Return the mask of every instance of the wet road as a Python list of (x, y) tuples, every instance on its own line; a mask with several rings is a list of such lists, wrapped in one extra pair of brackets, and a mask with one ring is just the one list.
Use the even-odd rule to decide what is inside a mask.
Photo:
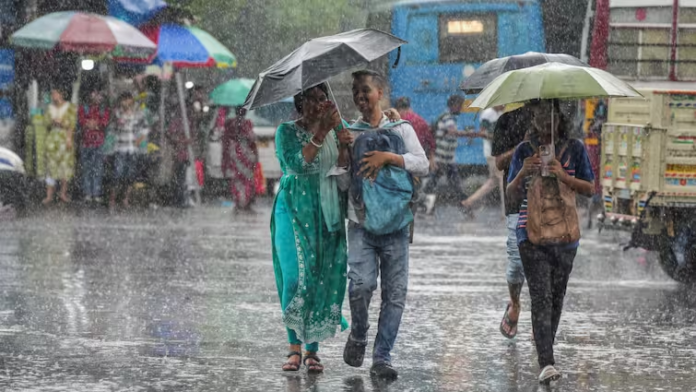
[[(400, 335), (394, 353), (394, 363), (400, 371), (400, 380), (388, 386), (370, 381), (368, 360), (363, 370), (344, 366), (341, 357), (345, 331), (321, 347), (326, 373), (313, 379), (302, 373), (290, 376), (280, 371), (286, 348), (270, 258), (268, 207), (255, 217), (234, 217), (229, 209), (211, 206), (183, 212), (174, 210), (143, 211), (114, 215), (55, 211), (0, 225), (0, 387), (5, 391), (484, 391), (507, 392), (541, 390), (535, 378), (538, 371), (530, 335), (530, 313), (523, 313), (518, 339), (509, 343), (497, 332), (506, 298), (504, 225), (491, 210), (480, 214), (475, 223), (446, 219), (457, 215), (456, 210), (441, 210), (437, 218), (419, 221), (412, 249), (410, 291)], [(639, 252), (622, 253), (616, 244), (592, 232), (583, 240), (572, 277), (556, 349), (558, 365), (565, 376), (554, 389), (561, 391), (692, 391), (696, 382), (696, 295), (669, 280)], [(378, 295), (371, 313), (377, 317)], [(530, 302), (525, 292), (524, 307)]]

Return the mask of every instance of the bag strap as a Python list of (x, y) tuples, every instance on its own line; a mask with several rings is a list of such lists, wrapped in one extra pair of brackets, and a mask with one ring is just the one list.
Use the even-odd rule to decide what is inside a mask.
[(371, 127), (369, 124), (359, 123), (354, 123), (350, 125), (347, 128), (352, 131), (357, 131), (359, 132), (371, 130), (377, 130), (379, 129), (390, 130), (395, 127), (409, 122), (405, 120), (401, 120), (394, 122), (389, 122), (383, 125), (376, 128)]

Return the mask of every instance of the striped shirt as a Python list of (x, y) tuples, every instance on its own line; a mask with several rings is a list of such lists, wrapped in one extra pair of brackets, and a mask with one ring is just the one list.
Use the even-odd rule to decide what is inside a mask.
[(116, 137), (116, 142), (115, 151), (119, 153), (129, 154), (133, 154), (146, 152), (146, 145), (143, 147), (143, 143), (137, 144), (138, 139), (145, 141), (149, 131), (149, 126), (146, 114), (144, 110), (136, 109), (130, 112), (124, 112), (120, 109), (115, 112), (115, 117), (112, 129)]
[(450, 113), (445, 113), (438, 118), (437, 123), (437, 127), (435, 135), (436, 143), (435, 156), (436, 162), (444, 164), (449, 164), (454, 162), (455, 154), (458, 144), (458, 138), (459, 137), (447, 134), (450, 130), (457, 131), (457, 115)]

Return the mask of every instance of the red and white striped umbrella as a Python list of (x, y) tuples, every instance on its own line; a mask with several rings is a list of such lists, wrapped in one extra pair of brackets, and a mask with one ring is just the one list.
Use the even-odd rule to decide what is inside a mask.
[(29, 23), (13, 34), (10, 39), (13, 45), (29, 48), (50, 50), (54, 49), (85, 54), (108, 54), (115, 58), (130, 59), (145, 59), (152, 58), (157, 50), (157, 46), (139, 30), (127, 23), (111, 17), (94, 14), (71, 11), (48, 14)]

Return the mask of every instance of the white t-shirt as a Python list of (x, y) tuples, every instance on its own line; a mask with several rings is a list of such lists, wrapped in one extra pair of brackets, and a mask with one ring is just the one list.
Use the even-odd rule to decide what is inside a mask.
[[(405, 170), (416, 176), (424, 176), (428, 174), (429, 170), (429, 161), (418, 139), (415, 131), (409, 123), (403, 123), (392, 128), (393, 131), (402, 137), (407, 153), (403, 155)], [(348, 219), (356, 223), (360, 223), (352, 202), (349, 198), (348, 211)], [(389, 122), (389, 119), (384, 115), (379, 125), (383, 125)], [(361, 117), (357, 122), (364, 122)]]

